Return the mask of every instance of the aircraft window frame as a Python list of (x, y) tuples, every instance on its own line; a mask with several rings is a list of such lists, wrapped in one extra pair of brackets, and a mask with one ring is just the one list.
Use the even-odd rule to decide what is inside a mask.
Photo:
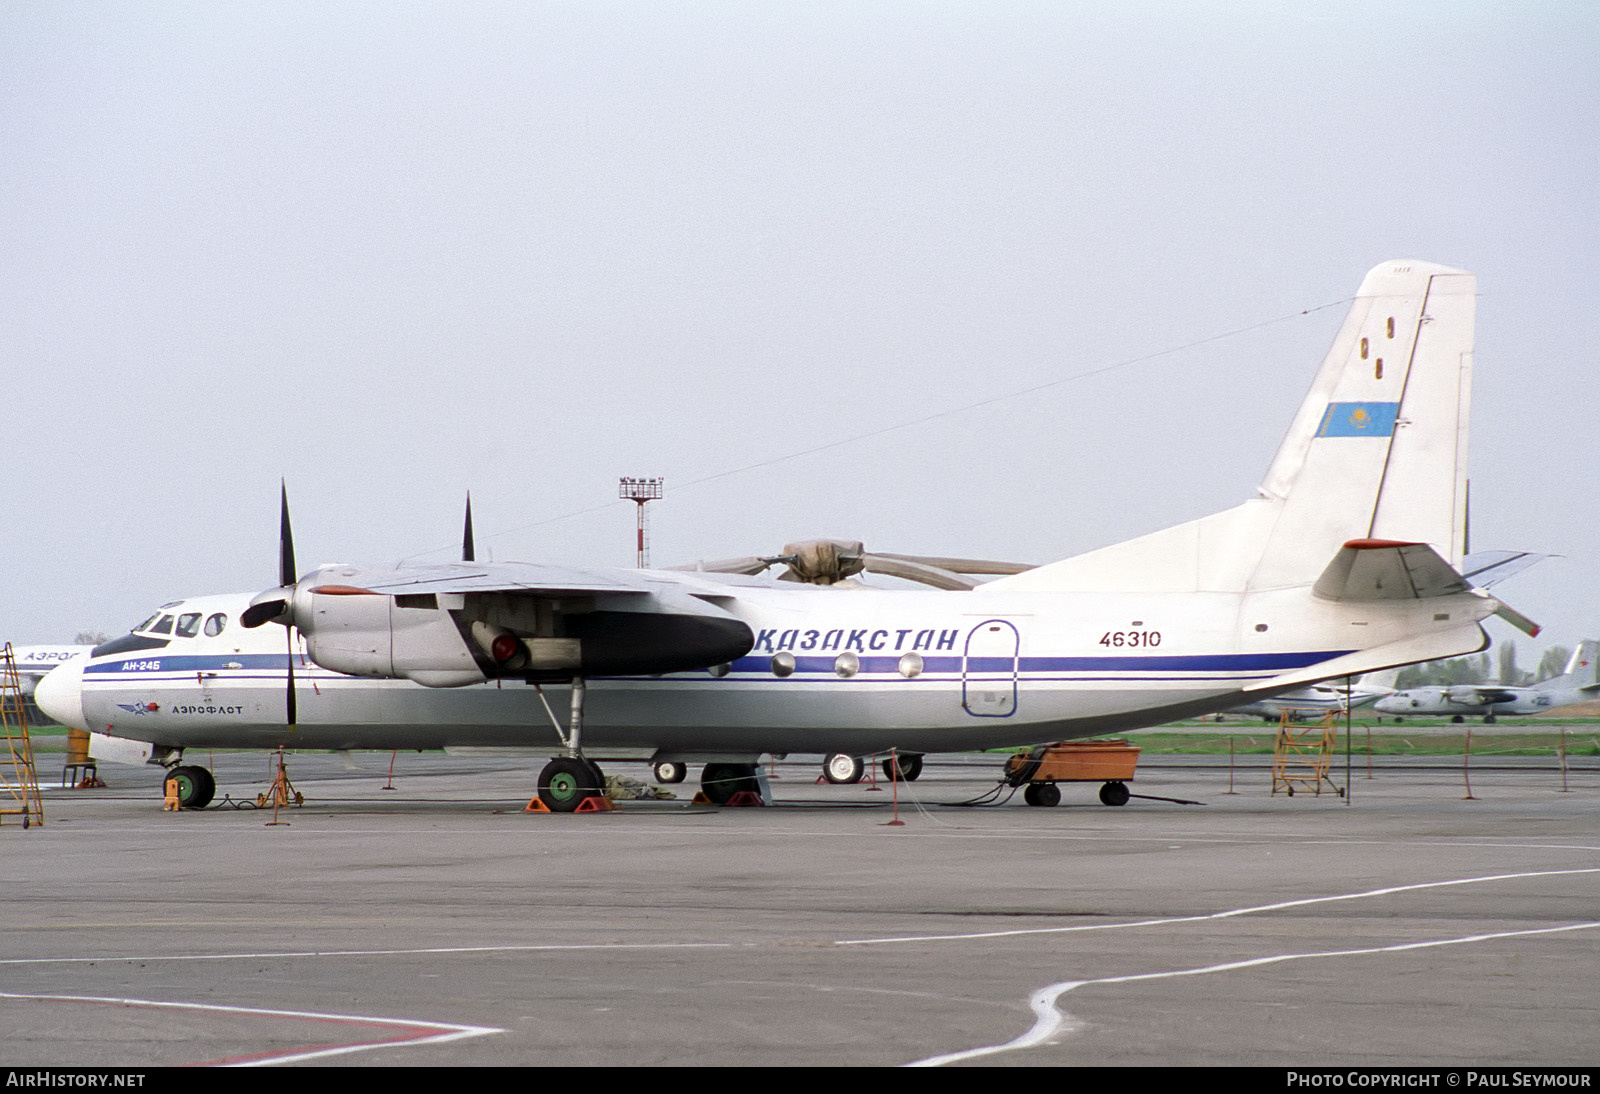
[(174, 616), (168, 613), (162, 613), (160, 619), (149, 629), (151, 634), (171, 635), (173, 630)]
[(223, 613), (212, 613), (206, 620), (204, 626), (204, 634), (208, 637), (216, 637), (221, 635), (226, 629), (228, 622), (228, 616)]
[(174, 630), (174, 636), (181, 638), (192, 638), (198, 635), (203, 617), (203, 613), (197, 612), (179, 614)]
[(141, 623), (131, 628), (130, 633), (137, 633), (150, 630), (160, 617), (162, 613), (159, 610)]

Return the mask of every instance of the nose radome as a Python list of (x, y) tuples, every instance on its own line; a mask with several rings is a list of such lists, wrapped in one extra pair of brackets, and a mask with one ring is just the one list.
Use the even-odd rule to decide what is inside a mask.
[(82, 694), (82, 664), (68, 663), (54, 668), (41, 679), (35, 691), (34, 700), (39, 709), (58, 723), (77, 729), (87, 729), (83, 713)]

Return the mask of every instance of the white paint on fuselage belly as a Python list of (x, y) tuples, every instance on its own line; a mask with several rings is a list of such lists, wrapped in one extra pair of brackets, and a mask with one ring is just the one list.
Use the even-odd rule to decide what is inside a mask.
[[(1139, 711), (1204, 701), (1237, 688), (1222, 682), (1141, 681), (1130, 687), (1109, 681), (1020, 680), (1017, 712), (1006, 718), (976, 718), (961, 708), (961, 679), (745, 679), (701, 677), (592, 681), (585, 709), (585, 741), (595, 747), (734, 748), (752, 751), (827, 751), (842, 748), (948, 751), (1051, 739), (1119, 717), (1139, 722)], [(298, 725), (289, 733), (284, 722), (286, 678), (256, 671), (230, 678), (224, 671), (200, 687), (193, 675), (121, 674), (90, 684), (84, 700), (97, 728), (109, 725), (115, 735), (185, 747), (273, 747), (281, 743), (320, 748), (435, 748), (453, 745), (554, 747), (557, 737), (533, 687), (517, 681), (457, 689), (429, 689), (404, 681), (372, 680), (296, 670)], [(558, 718), (566, 715), (569, 687), (546, 685), (543, 690)], [(122, 708), (153, 704), (159, 709), (137, 714)]]

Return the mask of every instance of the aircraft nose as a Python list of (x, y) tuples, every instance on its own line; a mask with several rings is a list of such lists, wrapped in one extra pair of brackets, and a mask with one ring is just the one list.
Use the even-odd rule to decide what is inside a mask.
[(54, 668), (40, 680), (34, 694), (34, 700), (39, 709), (60, 724), (79, 729), (87, 729), (83, 713), (82, 694), (82, 664), (68, 663)]

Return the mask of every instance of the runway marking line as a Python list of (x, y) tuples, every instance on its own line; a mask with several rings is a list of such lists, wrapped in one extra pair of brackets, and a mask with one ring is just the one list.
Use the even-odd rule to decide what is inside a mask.
[(1223, 972), (1303, 959), (1360, 956), (1463, 944), (1483, 941), (1560, 933), (1600, 927), (1600, 922), (1587, 922), (1556, 927), (1494, 933), (1349, 950), (1282, 954), (1187, 969), (1059, 982), (1040, 989), (1030, 996), (1029, 1004), (1036, 1017), (1034, 1025), (1025, 1033), (1009, 1042), (924, 1058), (904, 1066), (933, 1067), (1036, 1046), (1045, 1042), (1066, 1024), (1068, 1017), (1056, 1007), (1057, 1000), (1069, 991), (1088, 985), (1128, 983)]
[(1119, 923), (1082, 924), (1058, 927), (1020, 928), (1010, 930), (936, 935), (882, 937), (865, 939), (837, 940), (834, 945), (847, 946), (879, 945), (914, 942), (953, 941), (1171, 925), (1215, 920), (1318, 904), (1383, 896), (1410, 891), (1527, 878), (1600, 873), (1599, 867), (1524, 872), (1455, 879), (1388, 887), (1359, 892), (1302, 899), (1196, 915), (1139, 920)]
[(211, 954), (125, 955), (0, 959), (0, 966), (52, 964), (85, 964), (118, 962), (193, 961), (287, 958), (319, 958), (527, 952), (731, 948), (739, 944), (705, 942), (701, 943), (619, 943), (498, 945), (355, 950), (246, 952)]
[(0, 992), (0, 998), (27, 1000), (67, 1002), (164, 1010), (181, 1010), (264, 1017), (287, 1018), (352, 1026), (377, 1027), (395, 1032), (377, 1039), (318, 1045), (269, 1053), (260, 1053), (192, 1064), (187, 1066), (269, 1066), (367, 1051), (388, 1047), (415, 1047), (504, 1033), (505, 1029), (411, 1019), (248, 1007), (187, 1002), (150, 1000), (131, 998)]

